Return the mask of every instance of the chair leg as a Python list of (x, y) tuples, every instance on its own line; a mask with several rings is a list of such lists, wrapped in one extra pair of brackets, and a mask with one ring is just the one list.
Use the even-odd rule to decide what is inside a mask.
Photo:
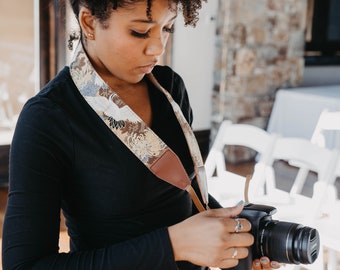
[(332, 249), (328, 249), (328, 257), (327, 270), (337, 270), (338, 264), (337, 256), (337, 252), (336, 251)]
[(309, 171), (307, 168), (301, 167), (298, 172), (295, 182), (291, 189), (290, 193), (293, 194), (300, 194), (302, 190), (304, 184), (307, 178)]

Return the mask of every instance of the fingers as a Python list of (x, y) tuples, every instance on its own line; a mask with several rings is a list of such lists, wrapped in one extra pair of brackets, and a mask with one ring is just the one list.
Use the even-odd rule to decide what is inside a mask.
[(226, 258), (224, 259), (242, 259), (247, 257), (249, 252), (248, 249), (249, 248), (241, 247), (232, 247), (227, 250)]
[(228, 241), (229, 246), (234, 247), (244, 247), (252, 245), (254, 241), (254, 236), (249, 233), (239, 233), (241, 234), (236, 233), (232, 233), (227, 237), (229, 238)]
[(279, 265), (281, 264), (275, 261), (271, 261), (270, 264), (272, 268), (272, 269), (276, 269), (280, 268), (281, 265)]
[(234, 230), (235, 232), (236, 233), (241, 232), (243, 228), (243, 226), (241, 220), (238, 218), (233, 219), (236, 221), (236, 225)]
[(212, 209), (204, 212), (204, 214), (211, 216), (225, 218), (230, 218), (235, 217), (239, 214), (240, 214), (242, 210), (244, 205), (243, 203), (240, 203), (233, 207), (224, 208)]
[[(225, 219), (226, 223), (228, 227), (228, 232), (232, 233), (233, 232), (237, 233), (242, 232), (246, 232), (250, 231), (251, 227), (251, 223), (248, 220), (240, 218), (237, 218), (237, 215), (241, 213), (242, 210), (244, 205), (243, 203), (240, 203), (236, 205), (237, 206), (227, 208), (211, 209), (207, 211), (203, 212), (203, 214), (207, 216), (220, 218)], [(230, 218), (234, 218), (235, 223), (231, 222), (230, 223)]]
[(248, 256), (248, 247), (252, 245), (254, 241), (253, 235), (249, 232), (251, 228), (251, 224), (248, 220), (241, 218), (235, 218), (242, 210), (244, 206), (240, 205), (234, 207), (208, 210), (197, 214), (181, 222), (168, 227), (168, 231), (173, 250), (175, 260), (180, 261), (185, 260), (197, 265), (202, 265), (223, 268), (228, 268), (236, 266), (239, 260)]
[(268, 258), (266, 257), (262, 257), (261, 259), (257, 259), (253, 261), (253, 270), (270, 269), (271, 269), (270, 264), (270, 262)]
[(259, 259), (255, 259), (253, 262), (253, 270), (263, 270), (268, 269), (266, 270), (276, 269), (280, 268), (280, 264), (278, 262), (274, 261), (270, 261), (268, 257), (263, 257)]
[(217, 218), (223, 223), (224, 233), (224, 239), (228, 238), (228, 241), (229, 247), (243, 247), (248, 246), (253, 244), (254, 239), (252, 235), (248, 232), (251, 230), (251, 223), (247, 220), (243, 218), (232, 218), (228, 217), (230, 218)]
[(242, 232), (247, 232), (251, 230), (251, 224), (248, 220), (240, 218), (235, 218), (234, 221), (235, 221), (235, 225), (231, 232), (239, 233)]
[[(244, 247), (231, 247), (226, 250), (225, 257), (222, 259), (220, 264), (218, 264), (218, 268), (215, 270), (223, 268), (223, 269), (227, 268), (234, 267), (238, 264), (240, 259), (243, 259), (249, 256), (249, 252), (248, 248)], [(209, 268), (211, 269), (215, 269), (215, 268)]]
[(251, 229), (251, 223), (247, 220), (243, 218), (223, 218), (219, 219), (224, 223), (225, 230), (231, 234), (239, 234), (249, 232)]
[[(212, 217), (216, 217), (220, 218), (226, 222), (227, 231), (231, 233), (247, 232), (250, 231), (251, 227), (251, 223), (247, 220), (243, 218), (233, 218), (236, 216), (233, 214), (240, 212), (239, 210), (243, 210), (242, 209), (243, 206), (234, 206), (236, 207), (224, 208), (207, 210), (207, 211), (200, 213), (205, 215), (206, 216)], [(233, 219), (233, 222), (230, 221), (230, 219)]]
[(228, 239), (227, 241), (230, 247), (243, 247), (252, 245), (254, 241), (254, 239), (253, 235), (248, 232), (251, 230), (251, 224), (248, 220), (241, 218), (235, 218), (237, 219), (230, 218), (226, 218), (224, 219), (220, 219), (222, 223), (224, 223), (225, 230), (226, 232), (224, 235), (225, 239), (229, 238)]

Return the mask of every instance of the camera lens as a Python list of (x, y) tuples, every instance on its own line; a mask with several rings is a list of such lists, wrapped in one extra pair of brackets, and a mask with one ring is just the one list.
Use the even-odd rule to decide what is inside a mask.
[(285, 222), (273, 220), (267, 221), (260, 225), (258, 246), (261, 256), (266, 255), (272, 260), (284, 263), (297, 264), (310, 264), (314, 262), (318, 255), (320, 242), (319, 235), (316, 229), (300, 225), (295, 223)]

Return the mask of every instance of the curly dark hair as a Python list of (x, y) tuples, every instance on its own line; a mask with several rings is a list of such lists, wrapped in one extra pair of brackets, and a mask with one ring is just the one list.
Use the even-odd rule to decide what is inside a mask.
[[(70, 0), (70, 4), (78, 21), (80, 6), (84, 6), (91, 10), (92, 14), (96, 16), (105, 28), (105, 22), (110, 16), (112, 11), (118, 8), (127, 7), (134, 4), (138, 2), (146, 1), (147, 3), (146, 16), (147, 14), (148, 19), (152, 20), (151, 16), (152, 2), (157, 0)], [(185, 26), (189, 25), (195, 27), (198, 20), (198, 11), (202, 6), (202, 2), (207, 2), (207, 0), (168, 0), (169, 4), (169, 8), (171, 11), (171, 3), (176, 3), (177, 11), (182, 12), (184, 18)], [(75, 32), (71, 33), (69, 37), (68, 43), (68, 47), (71, 51), (73, 48), (73, 41), (81, 38), (82, 34), (80, 29), (80, 34)]]
[[(73, 11), (77, 18), (79, 14), (79, 7), (82, 5), (86, 7), (91, 10), (92, 14), (96, 16), (103, 24), (106, 20), (110, 17), (112, 10), (122, 7), (126, 7), (140, 1), (147, 1), (147, 8), (146, 13), (148, 18), (151, 19), (152, 2), (156, 0), (70, 0)], [(202, 6), (202, 2), (206, 2), (208, 0), (169, 0), (169, 9), (171, 3), (176, 3), (178, 10), (182, 12), (184, 18), (185, 26), (189, 25), (195, 27), (198, 20), (198, 11)]]

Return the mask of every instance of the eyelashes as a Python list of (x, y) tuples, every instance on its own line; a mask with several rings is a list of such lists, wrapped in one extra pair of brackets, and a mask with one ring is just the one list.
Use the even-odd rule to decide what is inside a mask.
[[(131, 35), (135, 37), (140, 38), (146, 39), (146, 38), (150, 37), (150, 30), (146, 31), (148, 32), (143, 32), (143, 33), (133, 30), (131, 30)], [(173, 24), (171, 27), (165, 27), (164, 26), (163, 31), (170, 34), (174, 33), (175, 29)]]
[(164, 31), (171, 34), (174, 33), (175, 29), (174, 25), (170, 26), (172, 27), (167, 27), (163, 28), (163, 32)]
[(131, 30), (131, 35), (138, 38), (143, 38), (145, 39), (149, 37), (150, 36), (149, 31), (144, 33), (136, 32), (138, 31)]

